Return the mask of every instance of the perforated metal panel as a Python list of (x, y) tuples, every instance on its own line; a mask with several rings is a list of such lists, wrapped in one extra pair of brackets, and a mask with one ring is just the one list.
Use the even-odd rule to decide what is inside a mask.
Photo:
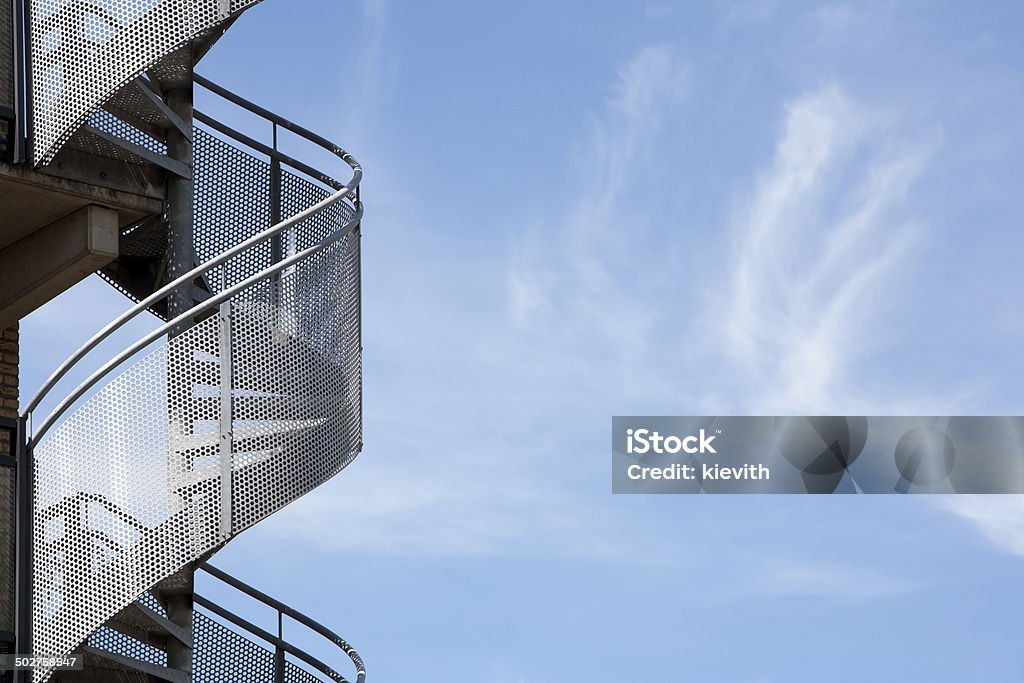
[[(195, 249), (198, 262), (204, 262), (271, 226), (270, 192), (271, 172), (269, 163), (245, 152), (198, 128), (194, 135), (194, 173), (196, 180), (195, 205)], [(337, 204), (306, 220), (302, 228), (281, 240), (285, 255), (307, 248), (334, 231), (334, 226), (347, 221), (345, 204)], [(291, 216), (327, 198), (333, 191), (286, 170), (282, 174), (282, 217)], [(267, 241), (232, 263), (226, 272), (226, 286), (235, 285), (256, 270), (270, 266), (273, 258), (271, 243)], [(221, 290), (221, 281), (209, 283), (216, 292)]]
[(4, 109), (14, 110), (14, 66), (13, 37), (14, 33), (12, 5), (8, 0), (0, 1), (0, 115)]
[(180, 46), (220, 23), (232, 13), (244, 10), (260, 0), (30, 0), (30, 55), (33, 72), (32, 99), (34, 110), (33, 158), (36, 164), (48, 163), (60, 148), (100, 106), (130, 80), (175, 51)]
[(16, 569), (15, 562), (15, 468), (0, 466), (0, 630), (14, 632), (15, 576)]
[[(34, 539), (36, 563), (33, 629), (36, 652), (68, 653), (104, 622), (165, 577), (336, 474), (361, 450), (360, 287), (359, 233), (357, 229), (277, 276), (239, 293), (215, 315), (168, 340), (110, 380), (36, 446)], [(261, 162), (198, 130), (196, 138), (206, 151), (197, 158), (197, 244), (204, 260), (267, 226), (260, 204), (252, 202), (247, 177), (262, 177)], [(347, 228), (355, 213), (352, 205), (340, 203), (285, 232), (282, 242), (291, 253)], [(302, 211), (327, 195), (327, 190), (299, 177), (288, 178), (288, 213)], [(270, 265), (268, 249), (258, 255), (229, 262), (224, 277), (232, 284)], [(34, 681), (45, 681), (49, 672), (37, 671)]]
[[(193, 637), (195, 645), (193, 652), (192, 671), (192, 683), (268, 683), (274, 680), (274, 652), (247, 638), (200, 612), (193, 614)], [(321, 683), (332, 680), (326, 677), (321, 678), (286, 660), (285, 665), (285, 683)]]
[(88, 638), (88, 646), (162, 667), (167, 667), (167, 654), (164, 650), (131, 637), (108, 627), (103, 627)]
[[(93, 128), (110, 134), (120, 139), (140, 146), (156, 154), (167, 155), (167, 146), (165, 142), (158, 140), (105, 110), (101, 110), (90, 117), (88, 125)], [(123, 147), (113, 145), (109, 143), (90, 147), (88, 137), (79, 135), (72, 138), (69, 144), (78, 146), (78, 148), (95, 155), (144, 165), (148, 162), (126, 152)]]
[[(193, 136), (193, 172), (195, 180), (194, 218), (195, 252), (198, 262), (205, 262), (229, 248), (270, 227), (270, 164), (227, 143), (197, 127)], [(265, 242), (230, 262), (225, 274), (227, 287), (236, 284), (249, 275), (271, 264), (271, 247), (269, 242)], [(216, 278), (208, 284), (217, 291), (221, 291), (221, 278)]]

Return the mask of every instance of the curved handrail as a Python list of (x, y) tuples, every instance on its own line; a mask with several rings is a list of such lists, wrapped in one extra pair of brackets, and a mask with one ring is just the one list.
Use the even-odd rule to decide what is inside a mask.
[(337, 683), (348, 683), (347, 679), (321, 660), (316, 658), (295, 646), (259, 627), (199, 594), (193, 594), (194, 604), (201, 606), (237, 626), (264, 640), (282, 651), (293, 655), (324, 674)]
[[(22, 415), (28, 419), (33, 441), (38, 442), (55, 421), (77, 400), (108, 373), (164, 333), (255, 284), (318, 252), (350, 233), (361, 222), (362, 205), (359, 199), (359, 186), (363, 176), (361, 166), (351, 154), (325, 138), (269, 112), (197, 75), (196, 82), (231, 101), (297, 134), (337, 156), (352, 169), (353, 175), (347, 183), (328, 182), (338, 190), (317, 204), (245, 240), (177, 278), (130, 308), (98, 332), (63, 362), (43, 384), (28, 403)], [(37, 429), (32, 429), (32, 417), (41, 402), (78, 362), (119, 329), (158, 302), (238, 255), (274, 237), (347, 198), (351, 196), (356, 214), (344, 227), (311, 247), (275, 264), (196, 306), (139, 340), (94, 373), (58, 405)], [(324, 174), (316, 172), (323, 179), (329, 178)], [(281, 160), (290, 165), (286, 157)]]
[[(346, 151), (323, 138), (291, 124), (287, 127), (337, 157), (351, 169), (351, 178), (343, 184), (313, 168), (282, 153), (277, 149), (277, 130), (285, 119), (275, 116), (271, 120), (274, 126), (274, 149), (263, 146), (247, 150), (250, 156), (262, 152), (270, 156), (270, 168), (280, 182), (295, 178), (299, 184), (290, 190), (293, 194), (287, 197), (291, 217), (281, 220), (282, 188), (280, 184), (271, 199), (279, 208), (271, 211), (278, 223), (248, 238), (246, 224), (242, 224), (233, 240), (230, 232), (213, 249), (224, 250), (135, 303), (93, 336), (58, 367), (31, 399), (24, 413), (29, 426), (30, 448), (37, 447), (36, 457), (49, 458), (55, 454), (68, 457), (67, 462), (77, 462), (77, 452), (85, 451), (82, 462), (117, 462), (119, 450), (83, 449), (74, 443), (68, 444), (65, 436), (73, 440), (80, 436), (76, 430), (84, 425), (73, 417), (68, 422), (66, 416), (87, 398), (91, 389), (118, 376), (119, 368), (137, 360), (157, 338), (191, 327), (191, 323), (209, 319), (203, 314), (221, 308), (219, 348), (214, 354), (221, 354), (220, 384), (223, 410), (225, 395), (232, 397), (235, 385), (231, 368), (232, 360), (239, 349), (248, 350), (245, 331), (252, 332), (253, 321), (244, 316), (236, 317), (234, 312), (247, 312), (245, 304), (254, 302), (248, 293), (257, 289), (256, 299), (261, 299), (262, 282), (277, 282), (278, 286), (298, 289), (306, 280), (306, 272), (300, 264), (313, 263), (310, 282), (320, 282), (320, 259), (324, 256), (329, 258), (321, 264), (344, 281), (336, 285), (343, 288), (344, 304), (333, 296), (322, 303), (343, 316), (330, 324), (330, 329), (313, 324), (314, 329), (295, 331), (296, 335), (325, 333), (331, 338), (336, 331), (333, 326), (335, 322), (343, 324), (344, 366), (338, 366), (342, 371), (355, 373), (343, 380), (333, 376), (333, 390), (346, 401), (353, 390), (361, 393), (359, 382), (359, 341), (351, 335), (359, 331), (358, 319), (353, 323), (350, 316), (358, 314), (359, 228), (363, 215), (363, 207), (359, 197), (362, 170), (355, 158)], [(252, 515), (261, 518), (270, 512), (255, 496), (247, 508), (244, 494), (234, 495), (231, 483), (236, 472), (251, 472), (241, 467), (236, 468), (233, 406), (229, 402), (227, 410), (221, 412), (221, 456), (219, 509), (204, 510), (210, 521), (210, 533), (199, 538), (190, 530), (186, 533), (178, 528), (185, 518), (173, 511), (179, 503), (186, 504), (187, 490), (176, 488), (181, 482), (174, 478), (180, 452), (172, 438), (166, 453), (168, 469), (157, 468), (154, 480), (162, 485), (165, 477), (171, 493), (180, 496), (169, 503), (165, 517), (156, 527), (148, 527), (144, 537), (114, 550), (116, 556), (130, 563), (138, 561), (145, 565), (145, 571), (134, 565), (129, 577), (121, 565), (111, 565), (110, 575), (121, 578), (120, 587), (103, 596), (103, 603), (95, 597), (98, 593), (87, 586), (71, 590), (66, 605), (77, 604), (75, 600), (84, 601), (90, 607), (80, 615), (69, 615), (67, 608), (52, 618), (46, 616), (41, 601), (34, 601), (31, 614), (33, 634), (56, 651), (74, 646), (76, 640), (84, 637), (111, 616), (108, 610), (115, 604), (124, 605), (179, 565), (172, 558), (187, 557), (193, 560), (221, 545), (247, 525), (253, 523)], [(101, 344), (155, 304), (190, 286), (200, 277), (213, 282), (219, 270), (221, 287), (210, 287), (214, 291), (203, 294), (209, 297), (199, 301), (190, 294), (187, 312), (175, 311), (153, 329), (130, 341), (110, 341), (111, 349), (97, 349)], [(296, 484), (288, 495), (294, 497), (310, 490), (326, 477), (338, 472), (360, 448), (351, 430), (349, 406), (347, 402), (336, 418), (346, 431), (343, 438), (333, 438), (324, 430), (322, 446), (329, 450), (339, 445), (345, 449), (345, 456), (339, 461), (334, 455), (334, 464), (310, 481), (302, 479), (305, 473), (298, 465), (294, 471)], [(54, 471), (46, 481), (36, 480), (36, 493), (29, 499), (33, 501), (68, 496), (62, 487), (66, 479), (63, 471)], [(293, 657), (307, 666), (320, 671), (339, 683), (346, 683), (343, 677), (305, 653), (283, 642), (272, 641), (280, 652), (291, 652)], [(45, 553), (45, 512), (35, 515), (35, 530), (30, 542)], [(74, 562), (66, 568), (65, 577), (72, 571), (86, 577), (90, 570), (87, 553), (75, 553)], [(229, 137), (245, 146), (247, 141), (238, 133), (222, 125), (213, 127), (213, 133), (220, 131), (221, 144), (230, 146)], [(195, 350), (187, 343), (191, 336), (168, 340), (166, 348), (170, 354), (179, 351), (192, 354)], [(159, 435), (165, 429), (169, 438), (176, 434), (174, 421), (167, 422), (161, 413), (151, 424)], [(81, 375), (89, 375), (71, 391), (65, 394), (65, 384), (70, 385), (71, 368), (81, 368)], [(265, 250), (268, 240), (287, 240), (287, 249), (275, 247), (268, 266)], [(55, 397), (47, 405), (48, 414), (33, 427), (33, 419), (48, 395)], [(322, 350), (312, 346), (286, 344), (281, 349), (297, 353)], [(331, 641), (348, 652), (352, 649), (334, 634), (329, 634)], [(237, 523), (234, 514), (236, 501), (241, 503), (237, 509), (249, 515)], [(159, 544), (167, 552), (152, 553), (149, 541)], [(219, 532), (213, 533), (213, 520), (219, 514), (220, 520)], [(351, 651), (360, 670), (359, 683), (363, 681), (361, 660)], [(276, 298), (279, 294), (276, 287), (272, 305), (287, 305)], [(356, 286), (353, 312), (349, 288)], [(185, 467), (194, 467), (195, 461), (187, 462), (190, 455), (183, 455)], [(262, 323), (257, 321), (256, 337), (261, 339)], [(322, 297), (325, 290), (321, 287), (314, 292), (311, 296)], [(198, 322), (200, 334), (208, 330), (208, 325)], [(236, 98), (236, 103), (249, 108), (249, 102)], [(196, 360), (197, 368), (207, 369), (203, 360)], [(200, 125), (208, 118), (197, 115), (195, 119)], [(295, 304), (305, 300), (297, 290)], [(204, 124), (194, 130), (211, 129), (210, 124)], [(39, 680), (45, 680), (49, 672), (40, 672)], [(82, 361), (88, 354), (90, 359), (87, 369)], [(44, 439), (51, 431), (58, 431), (50, 440)], [(95, 530), (82, 528), (89, 538)], [(93, 402), (82, 406), (86, 415)], [(63, 397), (57, 402), (57, 384)], [(241, 308), (235, 308), (233, 302), (243, 301)], [(257, 476), (262, 476), (263, 470), (252, 469)], [(286, 175), (280, 170), (283, 165), (289, 168)], [(138, 367), (145, 366), (146, 359), (140, 359)], [(335, 346), (330, 346), (325, 352), (334, 353)], [(100, 488), (107, 492), (110, 487), (103, 483)], [(240, 334), (236, 343), (232, 330)], [(80, 485), (91, 491), (89, 482)], [(212, 245), (199, 241), (204, 249)], [(85, 424), (86, 431), (96, 424)], [(50, 403), (56, 403), (56, 407), (49, 411)], [(107, 393), (98, 394), (100, 402)], [(225, 419), (233, 420), (226, 428)], [(227, 306), (232, 306), (231, 312), (225, 313)], [(116, 381), (106, 388), (116, 388)], [(40, 582), (33, 577), (33, 587)], [(65, 505), (65, 501), (58, 501), (57, 506)], [(336, 246), (344, 247), (339, 253)], [(294, 280), (289, 276), (296, 272)], [(343, 304), (344, 310), (336, 307)]]
[[(31, 437), (38, 442), (49, 429), (72, 405), (105, 376), (146, 346), (167, 332), (200, 314), (232, 298), (249, 287), (278, 273), (322, 250), (351, 233), (360, 223), (362, 216), (361, 203), (356, 209), (356, 215), (347, 222), (344, 228), (318, 242), (314, 245), (263, 270), (195, 306), (184, 313), (167, 322), (141, 338), (99, 368), (66, 397), (47, 417)], [(329, 199), (316, 206), (322, 208), (330, 203)]]
[(365, 679), (365, 666), (363, 660), (350, 644), (331, 630), (306, 615), (301, 613), (221, 570), (207, 563), (199, 567), (204, 571), (234, 588), (267, 605), (310, 629), (330, 641), (345, 653), (357, 667), (357, 683), (362, 683)]
[(216, 84), (196, 73), (193, 80), (198, 84), (225, 99), (241, 107), (326, 149), (341, 150), (323, 136), (292, 122)]

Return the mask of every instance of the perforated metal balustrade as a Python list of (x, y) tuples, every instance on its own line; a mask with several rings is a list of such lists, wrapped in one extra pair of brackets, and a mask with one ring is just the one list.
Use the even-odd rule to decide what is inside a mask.
[(15, 107), (15, 80), (13, 4), (9, 2), (2, 2), (0, 6), (0, 116), (6, 116), (7, 111), (13, 111)]
[[(68, 653), (102, 623), (163, 578), (334, 475), (356, 455), (361, 447), (359, 287), (359, 256), (356, 206), (339, 200), (280, 233), (291, 255), (275, 266), (264, 248), (248, 249), (208, 272), (224, 301), (211, 316), (161, 344), (112, 378), (36, 445), (34, 645), (41, 652)], [(211, 252), (251, 236), (251, 229), (233, 233), (230, 222), (200, 220)], [(293, 176), (295, 210), (332, 195), (326, 190)], [(199, 187), (233, 176), (236, 187), (245, 187), (245, 176), (232, 175), (237, 167), (218, 165), (214, 172), (197, 172)], [(246, 200), (224, 190), (209, 199), (230, 204), (241, 214)], [(226, 143), (197, 132), (198, 150), (223, 148)], [(255, 282), (252, 274), (275, 268), (278, 273)]]
[[(357, 192), (362, 170), (349, 153), (304, 130), (299, 132), (334, 154), (352, 170), (345, 184), (302, 166), (281, 172), (280, 223), (268, 229), (271, 162), (201, 127), (194, 130), (195, 245), (199, 266), (140, 302), (93, 338), (56, 372), (28, 406), (33, 425), (34, 482), (32, 632), (34, 651), (51, 655), (69, 653), (91, 636), (118, 648), (117, 636), (97, 629), (156, 584), (339, 472), (361, 451), (360, 205)], [(257, 0), (98, 0), (94, 2), (32, 1), (36, 161), (47, 161), (87, 120), (98, 126), (121, 124), (96, 110), (115, 91), (163, 55)], [(208, 298), (110, 358), (43, 418), (31, 414), (64, 376), (125, 323), (198, 280), (205, 282)], [(230, 638), (197, 617), (197, 645), (204, 636), (227, 642)], [(160, 659), (161, 653), (131, 651), (138, 660)], [(43, 683), (53, 672), (37, 669), (32, 680)], [(289, 680), (306, 681), (300, 668)]]
[(29, 0), (30, 45), (33, 74), (31, 98), (34, 110), (34, 163), (48, 163), (60, 148), (103, 103), (123, 85), (162, 58), (260, 0)]

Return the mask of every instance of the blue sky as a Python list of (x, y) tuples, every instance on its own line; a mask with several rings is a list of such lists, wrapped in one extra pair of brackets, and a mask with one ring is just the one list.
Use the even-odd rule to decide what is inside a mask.
[[(361, 651), (373, 681), (436, 680), (494, 683), (575, 682), (1020, 681), (1019, 641), (1024, 624), (1024, 502), (1019, 498), (611, 496), (607, 433), (612, 414), (1022, 414), (1022, 285), (1024, 145), (1024, 55), (1019, 41), (1024, 10), (1014, 3), (869, 2), (824, 4), (771, 2), (515, 3), (291, 0), (265, 3), (243, 17), (203, 63), (202, 74), (347, 146), (364, 164), (365, 451), (341, 476), (237, 539), (217, 557), (217, 564), (335, 627)], [(23, 322), (24, 393), (81, 341), (127, 304), (107, 287), (90, 279)]]

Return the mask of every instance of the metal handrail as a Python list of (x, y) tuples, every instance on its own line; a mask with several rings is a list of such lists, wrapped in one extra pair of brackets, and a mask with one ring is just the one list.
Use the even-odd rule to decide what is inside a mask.
[[(55, 421), (86, 392), (111, 371), (161, 335), (251, 286), (278, 273), (346, 236), (360, 224), (363, 206), (359, 200), (359, 185), (362, 179), (362, 169), (354, 157), (339, 146), (214, 84), (196, 74), (196, 82), (242, 107), (301, 136), (337, 156), (352, 169), (352, 177), (346, 184), (340, 184), (318, 171), (312, 174), (337, 189), (335, 193), (313, 206), (247, 239), (177, 278), (130, 308), (97, 333), (74, 352), (54, 371), (30, 400), (23, 414), (28, 419), (33, 441), (38, 442)], [(352, 198), (356, 214), (344, 227), (311, 247), (271, 266), (213, 297), (202, 302), (136, 342), (91, 375), (60, 403), (35, 430), (31, 428), (33, 414), (41, 402), (78, 362), (114, 333), (153, 305), (238, 255), (266, 241), (347, 198)], [(312, 169), (285, 156), (281, 161), (305, 173)]]
[[(287, 616), (318, 634), (331, 642), (345, 653), (356, 667), (357, 673), (356, 683), (365, 683), (365, 666), (361, 657), (349, 643), (328, 628), (304, 614), (267, 595), (261, 591), (215, 567), (207, 563), (198, 567), (214, 577), (277, 611), (279, 616)], [(196, 594), (195, 602), (275, 646), (294, 655), (335, 680), (346, 680), (342, 676), (324, 663), (292, 645), (279, 636), (275, 636), (207, 599)]]
[[(58, 419), (83, 395), (111, 371), (119, 366), (143, 348), (167, 332), (208, 310), (228, 300), (257, 283), (267, 279), (309, 257), (346, 236), (359, 226), (362, 216), (362, 204), (357, 204), (355, 216), (347, 222), (344, 228), (321, 240), (314, 245), (265, 269), (204, 301), (145, 335), (99, 368), (70, 393), (47, 417), (38, 428), (34, 429), (33, 441), (39, 441), (54, 423)], [(313, 207), (318, 211), (303, 212), (312, 215), (337, 201), (333, 196)], [(31, 413), (26, 413), (27, 417), (31, 418)]]
[(216, 84), (198, 74), (194, 74), (194, 82), (225, 99), (249, 111), (318, 145), (335, 153), (344, 152), (332, 142), (320, 135), (288, 120)]

